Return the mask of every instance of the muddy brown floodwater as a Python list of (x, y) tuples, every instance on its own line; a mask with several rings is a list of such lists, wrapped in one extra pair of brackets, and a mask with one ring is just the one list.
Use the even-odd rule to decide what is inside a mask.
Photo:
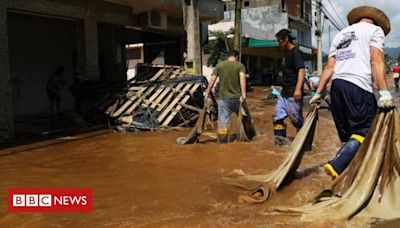
[[(326, 110), (320, 112), (319, 151), (305, 155), (296, 178), (291, 184), (283, 188), (267, 202), (257, 205), (240, 204), (237, 197), (244, 191), (221, 183), (221, 177), (228, 172), (238, 168), (250, 173), (272, 170), (278, 167), (285, 155), (286, 148), (273, 146), (271, 119), (274, 103), (263, 99), (265, 92), (257, 87), (250, 95), (248, 101), (259, 135), (254, 142), (219, 145), (212, 139), (202, 138), (202, 143), (191, 145), (177, 145), (175, 139), (188, 133), (190, 129), (159, 132), (117, 133), (107, 130), (7, 149), (0, 151), (0, 227), (183, 227), (307, 227), (358, 227), (368, 225), (370, 221), (355, 218), (350, 221), (316, 221), (312, 223), (301, 223), (298, 216), (280, 215), (271, 216), (260, 215), (263, 211), (272, 206), (285, 205), (302, 205), (311, 201), (315, 195), (330, 183), (330, 179), (319, 169), (312, 168), (331, 158), (340, 145), (330, 113)], [(7, 213), (7, 189), (12, 188), (93, 188), (93, 203), (94, 211), (90, 213)], [(294, 130), (290, 125), (289, 135), (294, 136)]]

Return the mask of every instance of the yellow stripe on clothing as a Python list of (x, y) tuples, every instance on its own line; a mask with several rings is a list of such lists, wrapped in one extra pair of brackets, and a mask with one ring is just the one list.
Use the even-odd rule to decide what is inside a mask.
[(282, 124), (277, 124), (274, 126), (274, 130), (284, 130), (287, 128)]
[(327, 170), (334, 178), (335, 176), (335, 178), (339, 176), (337, 172), (336, 172), (331, 164), (328, 163), (323, 166), (325, 170)]
[(226, 128), (222, 129), (218, 129), (218, 134), (221, 135), (227, 135), (228, 133), (228, 129)]
[(350, 138), (355, 139), (356, 140), (362, 144), (365, 138), (365, 137), (355, 134), (352, 134)]

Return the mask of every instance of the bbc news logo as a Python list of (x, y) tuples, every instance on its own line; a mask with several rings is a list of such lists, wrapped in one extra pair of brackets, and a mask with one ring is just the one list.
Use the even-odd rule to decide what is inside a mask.
[(8, 189), (8, 211), (11, 212), (90, 212), (93, 210), (92, 203), (92, 189), (55, 189)]

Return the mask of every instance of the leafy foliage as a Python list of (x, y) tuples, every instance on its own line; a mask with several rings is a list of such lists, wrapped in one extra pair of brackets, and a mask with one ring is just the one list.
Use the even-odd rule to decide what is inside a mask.
[(233, 49), (233, 43), (232, 39), (227, 38), (227, 35), (231, 33), (230, 32), (226, 32), (217, 31), (213, 32), (210, 32), (210, 36), (216, 38), (213, 40), (209, 41), (209, 42), (205, 47), (205, 52), (210, 54), (208, 61), (208, 65), (213, 66), (213, 67), (219, 62), (225, 58), (229, 50)]

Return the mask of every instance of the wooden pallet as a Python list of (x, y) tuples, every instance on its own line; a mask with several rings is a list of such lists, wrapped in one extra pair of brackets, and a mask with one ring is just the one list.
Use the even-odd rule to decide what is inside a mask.
[[(183, 89), (179, 94), (169, 106), (165, 112), (170, 112), (170, 113), (162, 123), (161, 126), (165, 127), (169, 125), (169, 124), (179, 112), (182, 108), (182, 106), (180, 103), (186, 104), (186, 102), (190, 99), (190, 95), (185, 95), (187, 94), (186, 91), (188, 90)], [(190, 94), (192, 94), (201, 86), (198, 84), (190, 85), (190, 84), (184, 88), (188, 88)]]
[[(159, 114), (157, 119), (161, 127), (167, 127), (174, 123), (174, 125), (183, 125), (193, 121), (198, 115), (196, 107), (186, 105), (190, 98), (197, 90), (201, 88), (200, 84), (182, 82), (175, 84), (163, 84), (161, 83), (137, 85), (137, 83), (131, 86), (121, 95), (119, 99), (109, 102), (110, 106), (106, 110), (106, 114), (113, 118), (118, 119), (126, 115), (132, 115), (141, 108), (147, 108), (150, 110), (156, 110)], [(176, 79), (186, 76), (179, 67), (171, 67), (167, 69), (162, 68), (149, 79), (149, 81)], [(180, 119), (175, 118), (179, 115)]]
[[(127, 110), (133, 102), (142, 96), (142, 94), (149, 88), (145, 85), (143, 85), (133, 96), (129, 97), (127, 101), (117, 110), (110, 115), (113, 117), (118, 117), (125, 112), (126, 108)], [(151, 79), (152, 81), (156, 80), (164, 73), (165, 69), (160, 69)]]

